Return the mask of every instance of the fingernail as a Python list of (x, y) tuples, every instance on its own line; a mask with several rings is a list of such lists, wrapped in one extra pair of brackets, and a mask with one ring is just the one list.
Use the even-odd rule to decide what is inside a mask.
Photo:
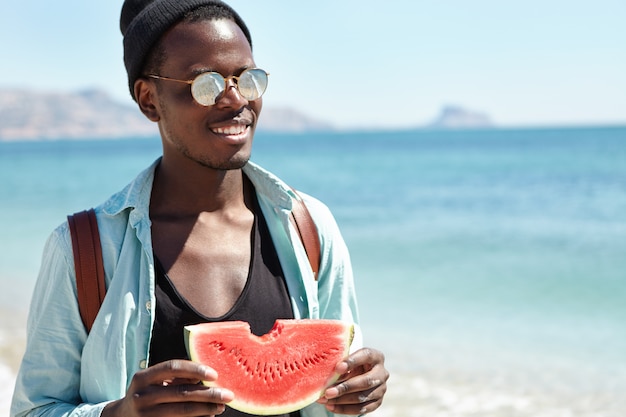
[(223, 402), (227, 403), (233, 400), (234, 398), (235, 397), (233, 392), (229, 390), (225, 389), (222, 389), (220, 392), (220, 398)]
[(338, 396), (339, 394), (339, 390), (336, 388), (330, 388), (326, 390), (325, 397), (328, 398), (334, 398)]
[(201, 368), (202, 373), (205, 375), (205, 380), (215, 380), (217, 377), (217, 372), (213, 369), (209, 367), (202, 365)]
[(349, 365), (348, 363), (344, 361), (337, 364), (335, 371), (340, 374), (344, 374), (349, 369)]

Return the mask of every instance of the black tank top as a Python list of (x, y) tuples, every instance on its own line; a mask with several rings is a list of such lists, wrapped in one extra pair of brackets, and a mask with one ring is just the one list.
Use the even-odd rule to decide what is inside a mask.
[[(185, 348), (183, 326), (205, 322), (214, 322), (239, 320), (249, 322), (253, 333), (260, 336), (271, 330), (277, 318), (294, 318), (292, 307), (280, 264), (264, 218), (255, 197), (253, 209), (255, 214), (252, 237), (252, 256), (247, 281), (242, 292), (230, 311), (221, 317), (213, 318), (203, 316), (178, 292), (155, 255), (156, 269), (156, 312), (150, 348), (150, 365), (173, 359), (189, 359)], [(228, 417), (245, 416), (249, 415), (227, 407), (221, 416)], [(299, 412), (283, 416), (296, 417), (300, 416)]]

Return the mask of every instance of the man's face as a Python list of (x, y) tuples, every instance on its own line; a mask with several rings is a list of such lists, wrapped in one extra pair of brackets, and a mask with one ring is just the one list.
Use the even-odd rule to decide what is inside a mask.
[[(248, 101), (239, 94), (232, 80), (227, 83), (226, 89), (214, 105), (206, 107), (199, 105), (192, 97), (189, 85), (163, 80), (151, 80), (159, 85), (155, 91), (158, 98), (155, 103), (159, 117), (159, 125), (164, 145), (164, 157), (184, 163), (192, 161), (213, 169), (224, 170), (241, 168), (249, 160), (256, 123), (262, 107), (262, 99)], [(241, 29), (233, 21), (222, 19), (191, 23), (180, 23), (168, 31), (162, 39), (165, 60), (158, 75), (183, 80), (192, 80), (201, 72), (212, 71), (220, 73), (224, 77), (240, 75), (244, 69), (255, 67), (250, 46)]]

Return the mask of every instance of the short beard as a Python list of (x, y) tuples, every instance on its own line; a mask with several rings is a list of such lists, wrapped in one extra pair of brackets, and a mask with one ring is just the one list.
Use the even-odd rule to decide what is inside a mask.
[(203, 167), (208, 168), (214, 170), (221, 171), (238, 170), (243, 168), (248, 162), (250, 158), (248, 157), (237, 157), (230, 159), (226, 161), (219, 162), (213, 161), (208, 157), (194, 157), (185, 150), (181, 148), (179, 148), (183, 155)]
[(221, 161), (216, 160), (209, 155), (205, 154), (193, 154), (185, 143), (177, 138), (170, 135), (169, 138), (181, 155), (190, 160), (205, 168), (220, 171), (236, 170), (241, 169), (248, 163), (250, 156), (248, 155), (240, 155), (236, 154), (231, 158)]
[[(185, 143), (165, 127), (159, 126), (164, 130), (160, 133), (170, 141), (181, 155), (203, 167), (219, 171), (237, 170), (243, 168), (251, 158), (249, 154), (240, 155), (236, 154), (231, 158), (223, 161), (217, 161), (212, 158), (210, 154), (193, 154)], [(166, 104), (161, 101), (160, 107), (164, 117), (168, 113)]]

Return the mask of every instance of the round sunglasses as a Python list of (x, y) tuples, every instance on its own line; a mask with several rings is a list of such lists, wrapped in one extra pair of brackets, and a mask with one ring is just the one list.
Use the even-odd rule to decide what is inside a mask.
[(226, 88), (228, 81), (232, 79), (240, 95), (245, 99), (250, 101), (255, 100), (261, 97), (267, 88), (269, 73), (259, 68), (245, 69), (239, 76), (230, 76), (225, 78), (220, 74), (216, 72), (204, 72), (198, 75), (192, 80), (182, 80), (151, 74), (146, 76), (148, 77), (161, 80), (172, 81), (191, 85), (191, 92), (192, 96), (196, 102), (203, 106), (209, 106), (214, 105)]

